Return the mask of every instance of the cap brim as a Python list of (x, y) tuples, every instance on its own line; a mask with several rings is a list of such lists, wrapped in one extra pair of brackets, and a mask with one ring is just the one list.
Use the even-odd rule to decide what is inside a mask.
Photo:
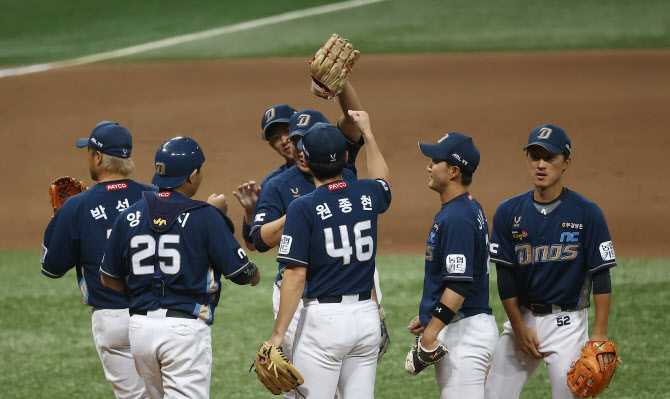
[(430, 144), (426, 143), (418, 142), (418, 145), (421, 152), (427, 157), (437, 159), (444, 159), (444, 155), (439, 149), (438, 145), (436, 144)]
[(551, 144), (544, 142), (534, 142), (526, 145), (523, 149), (525, 151), (531, 146), (535, 145), (540, 146), (546, 149), (553, 154), (557, 155), (563, 153), (563, 150)]
[(297, 129), (290, 132), (288, 138), (292, 137), (296, 135), (304, 136), (306, 132), (306, 130), (301, 129)]
[(189, 175), (184, 176), (172, 177), (168, 177), (162, 176), (155, 174), (152, 180), (152, 185), (161, 188), (169, 189), (177, 187), (187, 180)]
[(274, 124), (279, 122), (290, 123), (290, 118), (281, 118), (274, 120), (266, 125), (263, 130), (262, 135), (263, 139), (267, 141), (267, 131), (271, 125), (272, 126)]
[(76, 146), (80, 148), (82, 148), (88, 146), (89, 142), (89, 138), (81, 138), (76, 141)]
[(303, 143), (302, 138), (297, 144), (296, 146), (299, 151), (303, 151)]

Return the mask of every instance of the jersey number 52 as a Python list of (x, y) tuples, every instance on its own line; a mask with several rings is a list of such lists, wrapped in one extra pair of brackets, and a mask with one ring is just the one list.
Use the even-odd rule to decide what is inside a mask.
[[(329, 256), (333, 258), (343, 257), (343, 265), (347, 265), (351, 263), (351, 257), (353, 253), (353, 248), (350, 244), (350, 237), (347, 225), (339, 225), (339, 230), (342, 246), (341, 248), (335, 248), (333, 231), (332, 227), (324, 229), (325, 242), (326, 246), (326, 251)], [(354, 242), (356, 250), (356, 258), (361, 262), (367, 261), (371, 259), (374, 251), (374, 242), (372, 236), (363, 236), (363, 231), (371, 228), (371, 220), (356, 223), (353, 228), (354, 238)]]

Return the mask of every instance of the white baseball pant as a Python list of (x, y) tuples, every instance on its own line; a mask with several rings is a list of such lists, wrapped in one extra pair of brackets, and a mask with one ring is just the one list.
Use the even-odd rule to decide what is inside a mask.
[(378, 349), (381, 339), (377, 303), (371, 299), (359, 301), (357, 295), (344, 295), (341, 303), (320, 303), (316, 300), (303, 300), (304, 306), (301, 312), (300, 321), (296, 334), (293, 358), (295, 366), (302, 375), (306, 382), (298, 388), (307, 399), (332, 399), (336, 393), (340, 399), (368, 399), (374, 397), (374, 392)]
[(537, 350), (545, 357), (541, 359), (532, 359), (516, 348), (514, 332), (509, 321), (504, 324), (504, 330), (497, 345), (492, 366), (488, 376), (486, 387), (486, 399), (514, 399), (518, 398), (524, 386), (541, 362), (545, 361), (551, 386), (553, 399), (576, 399), (567, 385), (567, 374), (571, 365), (580, 355), (582, 347), (588, 339), (588, 315), (586, 309), (575, 311), (564, 311), (556, 310), (556, 313), (540, 316), (536, 316), (528, 309), (521, 307), (521, 311), (525, 324), (530, 328), (536, 331), (540, 345)]
[(106, 378), (113, 388), (115, 396), (120, 399), (137, 399), (145, 397), (144, 383), (137, 371), (131, 351), (128, 330), (130, 316), (127, 308), (123, 309), (105, 309), (93, 308), (91, 317), (92, 327), (92, 332), (97, 352), (101, 361)]
[(498, 329), (494, 317), (486, 314), (478, 314), (447, 325), (439, 334), (438, 338), (450, 351), (444, 359), (435, 364), (435, 374), (442, 399), (462, 398), (475, 399), (483, 399), (486, 373), (491, 363), (498, 338)]
[(139, 372), (144, 380), (147, 396), (152, 399), (167, 398), (209, 398), (212, 361), (211, 330), (209, 325), (200, 319), (190, 319), (167, 317), (165, 308), (148, 311), (146, 315), (131, 315), (129, 326), (129, 335), (132, 353)]

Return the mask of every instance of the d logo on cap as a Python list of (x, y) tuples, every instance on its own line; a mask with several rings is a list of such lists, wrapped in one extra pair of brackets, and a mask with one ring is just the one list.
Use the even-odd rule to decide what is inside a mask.
[(311, 116), (307, 114), (301, 114), (298, 118), (297, 126), (306, 126), (308, 125), (311, 118)]
[(538, 137), (540, 139), (548, 139), (550, 136), (552, 132), (552, 129), (548, 128), (545, 127), (540, 130)]
[(164, 176), (165, 174), (165, 164), (162, 162), (157, 162), (155, 166), (156, 168), (156, 173), (161, 176)]
[(266, 123), (267, 122), (271, 120), (275, 117), (275, 109), (273, 108), (271, 108), (267, 110), (265, 114), (266, 119)]

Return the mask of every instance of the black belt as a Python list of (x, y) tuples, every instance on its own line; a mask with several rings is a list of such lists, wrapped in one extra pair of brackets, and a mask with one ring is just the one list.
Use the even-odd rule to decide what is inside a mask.
[[(196, 319), (199, 317), (198, 316), (182, 311), (178, 310), (168, 309), (166, 313), (166, 317), (179, 318), (192, 319)], [(142, 315), (146, 316), (148, 312), (145, 310), (131, 310), (129, 315)]]
[[(342, 295), (339, 295), (335, 296), (324, 296), (318, 297), (316, 298), (319, 303), (341, 303), (342, 301)], [(363, 301), (371, 299), (371, 291), (360, 293), (357, 295), (359, 296), (358, 301)]]
[[(535, 303), (531, 303), (529, 307), (532, 313), (536, 314), (537, 315), (542, 315), (549, 314), (553, 313), (553, 306), (555, 306), (551, 304)], [(564, 306), (560, 306), (561, 310), (561, 311), (565, 311), (570, 310), (570, 309)]]

